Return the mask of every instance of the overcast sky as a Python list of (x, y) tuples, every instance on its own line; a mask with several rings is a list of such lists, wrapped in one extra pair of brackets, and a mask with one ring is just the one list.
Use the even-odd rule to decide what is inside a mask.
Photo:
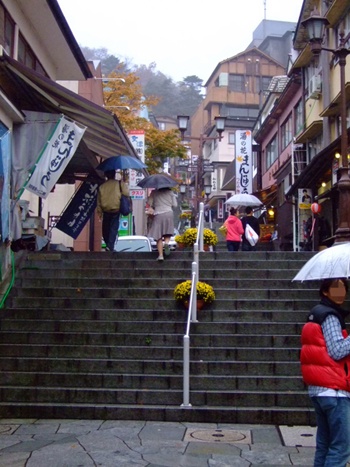
[(158, 70), (178, 82), (187, 76), (196, 75), (206, 82), (218, 63), (244, 50), (252, 40), (252, 33), (263, 19), (298, 22), (303, 0), (218, 0), (214, 1), (198, 0), (130, 0), (57, 0), (79, 45), (94, 48), (106, 47), (109, 53), (118, 57), (123, 61), (127, 60), (135, 65), (147, 65), (155, 61)]

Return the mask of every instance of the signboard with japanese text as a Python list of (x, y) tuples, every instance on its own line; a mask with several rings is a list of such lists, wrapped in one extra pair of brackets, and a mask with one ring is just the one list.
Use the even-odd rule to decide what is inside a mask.
[(86, 127), (79, 126), (76, 122), (69, 120), (62, 116), (58, 122), (56, 127), (52, 135), (46, 144), (26, 185), (26, 189), (42, 198), (46, 199), (49, 194), (73, 156), (85, 131)]
[(252, 194), (252, 144), (251, 131), (247, 130), (237, 130), (235, 138), (236, 142), (236, 187), (236, 194), (241, 193)]
[(130, 197), (133, 199), (145, 199), (145, 190), (141, 189), (131, 189), (130, 192)]
[(222, 200), (218, 200), (217, 207), (217, 218), (219, 219), (223, 219), (224, 217), (224, 201)]
[(98, 183), (94, 182), (86, 181), (82, 183), (64, 212), (55, 227), (75, 239), (77, 238), (96, 208), (97, 203)]
[[(128, 132), (129, 139), (135, 150), (140, 159), (144, 164), (145, 160), (145, 134), (144, 130), (133, 130)], [(139, 182), (144, 178), (142, 171), (138, 171), (130, 168), (129, 173), (129, 185), (130, 189), (137, 187)]]

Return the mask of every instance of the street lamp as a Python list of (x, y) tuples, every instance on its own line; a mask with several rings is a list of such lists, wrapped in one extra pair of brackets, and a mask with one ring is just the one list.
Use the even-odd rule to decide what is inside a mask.
[(322, 50), (331, 52), (338, 61), (340, 69), (340, 106), (341, 128), (341, 148), (340, 152), (341, 156), (341, 165), (338, 170), (340, 175), (337, 185), (339, 193), (338, 218), (338, 226), (335, 235), (335, 243), (350, 241), (350, 221), (349, 217), (350, 195), (350, 186), (349, 169), (347, 151), (348, 142), (347, 131), (347, 107), (345, 87), (345, 77), (346, 57), (350, 54), (350, 50), (345, 47), (344, 34), (343, 29), (339, 34), (339, 46), (336, 50), (322, 47), (323, 37), (324, 39), (325, 28), (329, 23), (327, 19), (321, 16), (315, 8), (310, 17), (305, 20), (301, 23), (307, 30), (309, 37), (310, 48), (315, 57), (319, 56)]
[[(202, 180), (203, 174), (203, 147), (206, 141), (211, 141), (222, 140), (222, 134), (225, 128), (225, 123), (226, 117), (217, 116), (214, 118), (215, 122), (215, 126), (218, 136), (212, 137), (207, 136), (202, 134), (198, 137), (190, 136), (186, 136), (186, 139), (193, 140), (199, 141), (199, 145), (198, 164), (197, 169), (195, 173), (195, 185), (196, 207), (198, 211), (198, 209), (201, 196), (200, 197), (202, 183), (198, 179)], [(181, 133), (182, 140), (185, 140), (185, 133), (188, 128), (189, 116), (181, 116), (183, 115), (177, 117), (178, 127)]]

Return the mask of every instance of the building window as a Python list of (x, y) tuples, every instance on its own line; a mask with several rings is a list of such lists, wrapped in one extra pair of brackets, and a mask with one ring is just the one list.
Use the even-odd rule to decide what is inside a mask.
[(302, 101), (300, 100), (294, 110), (295, 112), (294, 116), (295, 126), (295, 134), (299, 134), (303, 129), (304, 125), (303, 118), (303, 110)]
[(309, 161), (311, 160), (322, 150), (323, 138), (322, 134), (321, 134), (308, 143), (308, 153)]
[(4, 48), (7, 53), (13, 58), (14, 48), (15, 26), (14, 22), (5, 9), (4, 9)]
[(268, 91), (268, 88), (271, 81), (272, 77), (268, 76), (257, 76), (256, 79), (256, 91), (257, 93), (263, 91)]
[(243, 92), (245, 91), (245, 84), (244, 75), (236, 75), (230, 74), (229, 77), (229, 89), (230, 91)]
[(277, 134), (267, 146), (266, 149), (266, 170), (276, 161), (278, 157), (277, 142)]
[(234, 145), (235, 143), (235, 133), (231, 132), (229, 132), (228, 135), (228, 144)]
[(292, 117), (291, 114), (283, 125), (282, 124), (281, 131), (281, 149), (283, 150), (289, 145), (292, 140)]
[(23, 64), (32, 69), (42, 74), (47, 76), (45, 71), (27, 42), (21, 34), (19, 34), (18, 49), (18, 61)]

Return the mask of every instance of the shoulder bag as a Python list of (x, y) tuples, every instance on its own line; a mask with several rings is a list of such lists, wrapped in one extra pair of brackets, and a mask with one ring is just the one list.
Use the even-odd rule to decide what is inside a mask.
[(120, 200), (120, 206), (119, 211), (121, 215), (126, 216), (132, 213), (132, 202), (131, 198), (123, 194), (122, 191), (121, 182), (119, 182), (120, 188), (121, 197)]

